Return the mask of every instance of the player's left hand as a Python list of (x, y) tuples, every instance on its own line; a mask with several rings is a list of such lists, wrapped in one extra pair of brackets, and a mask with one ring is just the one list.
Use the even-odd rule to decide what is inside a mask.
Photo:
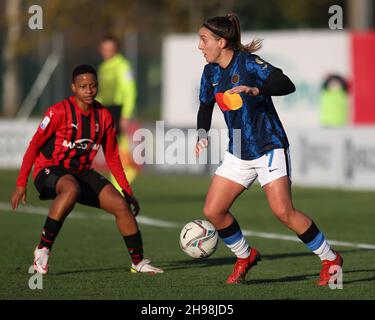
[(124, 191), (123, 192), (124, 196), (129, 206), (130, 210), (134, 216), (137, 216), (139, 214), (140, 208), (138, 201), (135, 197), (130, 195)]
[(230, 95), (231, 94), (235, 94), (243, 93), (248, 94), (254, 96), (260, 95), (259, 94), (259, 89), (255, 87), (250, 87), (242, 85), (240, 86), (233, 87), (233, 88), (229, 90)]
[(196, 144), (195, 149), (195, 154), (197, 158), (198, 158), (203, 150), (203, 149), (208, 148), (209, 140), (205, 138), (201, 138)]

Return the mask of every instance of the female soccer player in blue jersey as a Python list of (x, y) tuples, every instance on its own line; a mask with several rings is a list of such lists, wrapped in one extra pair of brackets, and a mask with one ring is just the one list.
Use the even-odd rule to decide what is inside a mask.
[(223, 161), (216, 171), (208, 191), (204, 208), (205, 217), (213, 223), (223, 241), (237, 257), (232, 274), (227, 279), (226, 283), (239, 283), (244, 280), (247, 273), (261, 258), (259, 251), (249, 246), (241, 231), (239, 224), (229, 210), (236, 198), (258, 178), (265, 192), (271, 210), (282, 223), (296, 233), (299, 238), (322, 260), (322, 266), (318, 285), (327, 285), (333, 272), (331, 266), (342, 266), (343, 260), (340, 254), (331, 249), (323, 234), (311, 219), (293, 206), (291, 192), (289, 145), (287, 137), (273, 104), (271, 96), (277, 96), (289, 94), (295, 91), (294, 83), (280, 70), (253, 53), (261, 47), (261, 43), (258, 39), (247, 45), (241, 45), (240, 25), (237, 15), (229, 14), (225, 16), (211, 18), (205, 21), (199, 30), (199, 46), (208, 64), (205, 66), (201, 80), (200, 97), (200, 105), (197, 118), (197, 128), (200, 136), (195, 149), (197, 157), (209, 142), (207, 133), (210, 129), (213, 109), (215, 101), (223, 112), (229, 133), (229, 145)]

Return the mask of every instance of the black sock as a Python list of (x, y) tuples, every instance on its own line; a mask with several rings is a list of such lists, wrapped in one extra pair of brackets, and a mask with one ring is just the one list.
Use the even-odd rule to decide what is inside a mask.
[(313, 220), (312, 223), (308, 229), (303, 233), (301, 235), (297, 235), (300, 240), (307, 244), (314, 240), (316, 237), (320, 232), (316, 225), (315, 224)]
[(235, 218), (234, 218), (233, 222), (227, 227), (223, 229), (217, 230), (220, 238), (223, 239), (230, 237), (238, 233), (239, 232), (241, 232), (241, 229), (238, 223)]
[(133, 264), (136, 265), (143, 260), (143, 244), (141, 234), (139, 230), (138, 232), (132, 235), (128, 236), (123, 236), (123, 238), (128, 249), (128, 251), (131, 257)]
[(39, 249), (43, 247), (46, 247), (51, 250), (54, 241), (58, 234), (60, 229), (61, 229), (63, 222), (52, 219), (49, 217), (47, 217), (42, 233), (39, 245), (38, 246)]

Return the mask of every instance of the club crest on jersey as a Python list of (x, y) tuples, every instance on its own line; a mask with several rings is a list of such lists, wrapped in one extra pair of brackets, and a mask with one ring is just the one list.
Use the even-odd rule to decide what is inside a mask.
[(238, 74), (234, 74), (231, 79), (232, 84), (237, 84), (239, 82), (240, 78)]
[(40, 126), (39, 127), (43, 130), (47, 127), (51, 119), (49, 118), (51, 117), (45, 116), (41, 123), (40, 122)]

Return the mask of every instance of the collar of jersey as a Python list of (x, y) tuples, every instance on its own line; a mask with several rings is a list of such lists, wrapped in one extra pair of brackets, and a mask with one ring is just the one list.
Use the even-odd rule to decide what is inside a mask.
[(223, 69), (220, 65), (220, 67), (222, 70), (226, 70), (230, 69), (234, 62), (239, 52), (238, 50), (234, 50), (234, 53), (231, 59), (231, 60), (228, 65), (224, 68)]
[(90, 113), (92, 108), (91, 106), (87, 112), (84, 112), (81, 108), (80, 109), (76, 103), (76, 99), (75, 96), (70, 96), (69, 98), (70, 100), (73, 104), (77, 112), (78, 112), (84, 115), (84, 116), (88, 116)]

